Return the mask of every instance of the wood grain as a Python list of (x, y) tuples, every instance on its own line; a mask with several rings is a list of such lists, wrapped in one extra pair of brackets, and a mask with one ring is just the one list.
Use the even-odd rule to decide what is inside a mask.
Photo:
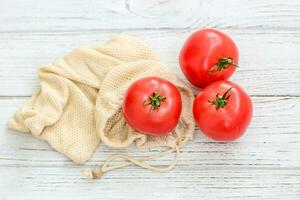
[[(264, 168), (290, 168), (300, 170), (300, 151), (299, 147), (300, 139), (299, 134), (300, 123), (298, 119), (300, 118), (300, 97), (254, 97), (254, 117), (246, 135), (236, 142), (228, 143), (216, 143), (205, 137), (197, 130), (195, 134), (195, 140), (191, 142), (182, 149), (182, 153), (180, 165), (192, 165), (201, 168)], [(6, 130), (4, 125), (8, 118), (21, 104), (23, 100), (18, 99), (14, 100), (0, 100), (0, 113), (3, 113), (0, 118), (1, 130), (4, 134), (0, 134), (0, 160), (2, 166), (22, 167), (49, 166), (74, 166), (72, 162), (52, 150), (43, 142), (38, 141), (30, 135), (26, 134), (16, 134)], [(93, 158), (88, 164), (93, 166), (105, 158), (113, 152), (126, 151), (126, 149), (112, 149), (100, 145)], [(142, 155), (149, 153), (149, 150), (141, 151), (131, 148), (130, 150), (133, 154)]]
[[(184, 198), (197, 199), (216, 199), (221, 198), (228, 199), (237, 198), (250, 199), (254, 198), (265, 199), (296, 199), (300, 197), (300, 151), (299, 146), (300, 140), (299, 133), (300, 97), (254, 97), (254, 115), (253, 120), (245, 136), (235, 142), (229, 143), (216, 143), (205, 137), (197, 130), (194, 140), (188, 143), (181, 151), (179, 163), (172, 172), (160, 174), (130, 167), (105, 174), (101, 180), (91, 181), (80, 175), (80, 170), (94, 167), (102, 163), (106, 157), (112, 153), (121, 152), (128, 152), (133, 155), (142, 156), (160, 151), (155, 148), (141, 151), (134, 148), (122, 149), (113, 149), (100, 145), (91, 160), (83, 166), (74, 164), (62, 155), (54, 151), (44, 142), (36, 139), (28, 134), (16, 133), (5, 129), (5, 123), (9, 117), (23, 102), (25, 98), (7, 98), (0, 101), (0, 132), (0, 176), (5, 178), (0, 178), (0, 195), (5, 199), (39, 199), (41, 194), (46, 199), (60, 198), (67, 199), (83, 199), (86, 195), (88, 199), (103, 197), (111, 199), (127, 198), (132, 199), (180, 199)], [(152, 163), (155, 164), (167, 164), (172, 157), (166, 157)]]
[[(71, 50), (71, 49), (80, 45), (90, 45), (97, 42), (102, 43), (114, 35), (123, 34), (129, 35), (140, 38), (148, 43), (156, 52), (163, 63), (183, 77), (178, 65), (178, 55), (181, 47), (188, 36), (193, 30), (142, 30), (140, 31), (102, 31), (88, 32), (28, 33), (2, 33), (0, 40), (0, 79), (1, 84), (0, 91), (0, 96), (29, 96), (38, 88), (37, 75), (37, 70), (40, 65), (49, 63), (55, 59), (60, 57)], [(252, 95), (292, 95), (296, 96), (300, 95), (300, 76), (299, 53), (296, 49), (300, 49), (300, 31), (280, 31), (276, 30), (272, 31), (256, 30), (223, 30), (227, 33), (231, 35), (238, 45), (240, 52), (240, 67), (231, 79), (242, 86)]]
[[(21, 0), (1, 0), (0, 7), (0, 200), (21, 199), (110, 199), (114, 200), (125, 199), (135, 200), (158, 199), (172, 200), (191, 199), (235, 199), (296, 200), (300, 199), (300, 63), (300, 0), (257, 0), (249, 1), (229, 0), (225, 1), (219, 0), (149, 0), (145, 1), (135, 0), (63, 0)], [(54, 151), (48, 144), (29, 135), (6, 130), (5, 124), (8, 119), (27, 97), (38, 89), (37, 73), (38, 67), (62, 56), (76, 46), (103, 42), (113, 35), (129, 35), (140, 38), (149, 44), (155, 51), (163, 63), (182, 77), (177, 60), (179, 51), (184, 41), (191, 32), (204, 27), (218, 28), (229, 34), (236, 42), (240, 51), (240, 67), (231, 80), (243, 86), (252, 97), (254, 105), (254, 116), (247, 133), (237, 141), (228, 143), (218, 143), (212, 141), (196, 130), (194, 140), (189, 142), (181, 151), (179, 163), (173, 171), (161, 174), (146, 171), (133, 166), (105, 174), (101, 180), (92, 181), (81, 176), (80, 169), (96, 167), (103, 162), (107, 156), (114, 152), (128, 152), (133, 155), (140, 156), (161, 151), (155, 148), (140, 151), (133, 147), (126, 149), (113, 149), (100, 145), (90, 161), (83, 165), (76, 165), (62, 155)], [(153, 162), (153, 164), (166, 164), (173, 158), (170, 156)]]
[(0, 15), (0, 32), (10, 32), (19, 31), (23, 32), (32, 31), (55, 31), (88, 30), (125, 29), (135, 29), (190, 28), (210, 27), (221, 28), (247, 29), (251, 28), (292, 29), (300, 29), (300, 2), (296, 0), (277, 0), (270, 1), (266, 0), (258, 0), (238, 2), (235, 0), (227, 0), (225, 5), (223, 0), (185, 0), (184, 3), (179, 0), (149, 0), (145, 1), (135, 0), (83, 0), (79, 1), (67, 0), (62, 1), (60, 0), (42, 1), (28, 0), (17, 1), (7, 0), (1, 0)]
[(24, 200), (44, 199), (103, 199), (118, 200), (122, 199), (141, 200), (151, 199), (156, 200), (160, 199), (171, 200), (194, 199), (261, 199), (265, 200), (300, 199), (300, 194), (299, 190), (300, 184), (300, 171), (286, 169), (280, 170), (266, 170), (262, 169), (252, 170), (246, 170), (241, 168), (233, 169), (205, 169), (192, 166), (183, 166), (168, 173), (158, 173), (150, 172), (129, 168), (108, 174), (99, 180), (89, 180), (79, 175), (81, 167), (76, 166), (71, 168), (69, 167), (36, 167), (32, 168), (20, 167), (0, 168), (0, 177), (7, 177), (5, 182), (0, 180), (0, 185), (1, 189), (6, 188), (2, 192), (3, 199), (20, 199)]

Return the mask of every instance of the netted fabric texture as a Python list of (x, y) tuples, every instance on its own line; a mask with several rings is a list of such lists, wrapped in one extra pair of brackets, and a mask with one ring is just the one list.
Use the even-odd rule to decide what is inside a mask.
[[(101, 45), (97, 44), (90, 48), (84, 47), (77, 48), (62, 58), (48, 65), (42, 66), (39, 71), (40, 90), (24, 103), (21, 107), (8, 122), (8, 128), (22, 132), (30, 132), (36, 137), (46, 141), (56, 150), (62, 153), (77, 163), (83, 163), (89, 159), (99, 143), (114, 147), (125, 147), (133, 143), (138, 147), (173, 146), (177, 144), (182, 145), (193, 136), (195, 125), (192, 118), (192, 108), (193, 94), (180, 78), (166, 69), (158, 60), (151, 49), (144, 42), (128, 37), (116, 37)], [(173, 132), (164, 137), (154, 137), (146, 136), (133, 130), (125, 121), (121, 109), (124, 94), (131, 83), (138, 79), (147, 76), (159, 76), (170, 81), (179, 89), (183, 103), (183, 108), (179, 124)]]

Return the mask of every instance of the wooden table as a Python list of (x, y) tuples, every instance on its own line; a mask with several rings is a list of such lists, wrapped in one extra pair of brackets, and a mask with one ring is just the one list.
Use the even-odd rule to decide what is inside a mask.
[[(251, 1), (233, 0), (184, 0), (121, 0), (54, 0), (48, 1), (26, 0), (1, 0), (0, 5), (0, 190), (0, 199), (128, 199), (132, 200), (157, 199), (169, 200), (187, 199), (300, 199), (300, 0), (255, 0)], [(159, 173), (149, 172), (133, 166), (106, 174), (101, 180), (88, 180), (79, 173), (81, 169), (94, 167), (101, 163), (110, 153), (120, 151), (100, 146), (92, 158), (85, 166), (75, 164), (49, 147), (47, 143), (37, 140), (29, 134), (22, 134), (7, 130), (5, 124), (14, 111), (38, 88), (37, 70), (40, 65), (49, 63), (79, 45), (102, 42), (114, 35), (125, 34), (143, 39), (154, 48), (161, 60), (182, 76), (178, 66), (178, 53), (184, 41), (191, 32), (204, 27), (218, 28), (229, 34), (236, 42), (240, 51), (240, 67), (231, 80), (243, 86), (251, 96), (254, 104), (254, 118), (245, 136), (237, 141), (229, 143), (216, 143), (204, 137), (197, 129), (193, 140), (181, 150), (181, 158), (176, 168), (170, 173)], [(145, 155), (158, 149), (138, 151), (134, 148), (119, 150), (137, 155)], [(166, 163), (172, 159), (169, 157), (153, 163)]]

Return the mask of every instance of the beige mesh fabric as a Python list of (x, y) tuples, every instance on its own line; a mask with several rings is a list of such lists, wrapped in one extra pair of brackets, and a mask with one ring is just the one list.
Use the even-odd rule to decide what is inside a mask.
[[(177, 144), (181, 145), (193, 137), (195, 125), (192, 118), (192, 107), (193, 95), (190, 89), (176, 76), (159, 63), (152, 50), (143, 42), (127, 37), (116, 37), (101, 45), (96, 45), (90, 48), (84, 47), (77, 48), (62, 58), (49, 65), (42, 66), (39, 71), (40, 85), (40, 91), (35, 94), (28, 100), (23, 105), (8, 122), (8, 128), (23, 132), (31, 132), (35, 137), (47, 141), (54, 149), (68, 157), (76, 163), (83, 163), (89, 159), (95, 149), (101, 141), (108, 146), (117, 147), (125, 147), (133, 143), (140, 148), (159, 146), (166, 146), (173, 147)], [(181, 94), (183, 102), (183, 108), (179, 124), (173, 132), (164, 137), (154, 137), (146, 136), (133, 130), (124, 120), (121, 109), (124, 94), (128, 87), (133, 81), (146, 76), (158, 76), (167, 79), (177, 86)]]

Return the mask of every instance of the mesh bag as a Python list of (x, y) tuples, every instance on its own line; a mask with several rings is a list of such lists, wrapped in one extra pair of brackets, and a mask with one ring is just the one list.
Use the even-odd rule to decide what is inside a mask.
[[(23, 132), (31, 132), (35, 137), (47, 141), (54, 149), (68, 157), (76, 163), (83, 163), (89, 160), (96, 147), (101, 143), (111, 147), (126, 147), (133, 143), (139, 148), (145, 148), (163, 146), (171, 148), (156, 155), (137, 159), (128, 155), (120, 154), (109, 157), (103, 166), (90, 171), (91, 177), (98, 177), (104, 172), (132, 164), (158, 171), (165, 171), (170, 169), (175, 165), (177, 157), (170, 165), (163, 168), (148, 165), (145, 161), (153, 159), (178, 150), (185, 142), (192, 138), (195, 126), (192, 116), (193, 93), (178, 76), (169, 71), (158, 61), (153, 52), (144, 42), (128, 37), (116, 37), (101, 45), (95, 45), (89, 48), (85, 47), (80, 47), (49, 65), (42, 66), (39, 71), (40, 90), (24, 103), (21, 107), (8, 122), (8, 128)], [(156, 76), (167, 79), (177, 87), (181, 95), (182, 101), (182, 111), (180, 120), (175, 130), (166, 136), (162, 137), (147, 136), (136, 131), (127, 124), (123, 116), (121, 107), (126, 89), (135, 81), (146, 76)], [(110, 165), (111, 161), (119, 157), (124, 158), (126, 162), (116, 165)]]

